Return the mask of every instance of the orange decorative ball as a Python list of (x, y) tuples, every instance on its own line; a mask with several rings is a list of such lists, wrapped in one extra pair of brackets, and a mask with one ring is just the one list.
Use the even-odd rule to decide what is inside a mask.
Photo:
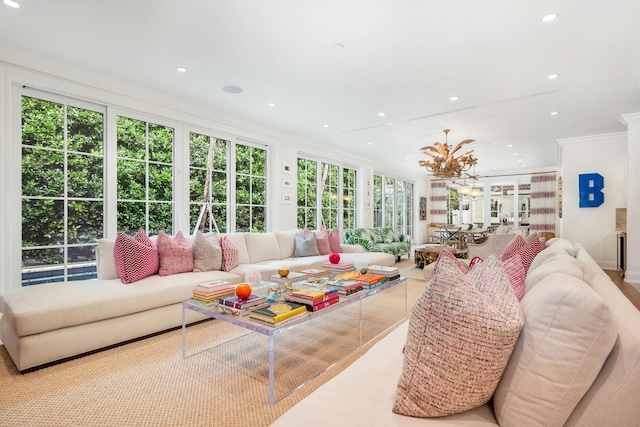
[(247, 298), (251, 295), (252, 289), (250, 285), (246, 283), (240, 283), (235, 289), (236, 296), (243, 299)]

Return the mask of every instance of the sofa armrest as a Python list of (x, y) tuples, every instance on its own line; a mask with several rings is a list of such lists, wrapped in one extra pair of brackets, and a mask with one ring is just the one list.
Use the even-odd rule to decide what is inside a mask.
[(339, 245), (341, 246), (343, 253), (361, 253), (365, 252), (364, 248), (360, 245), (352, 244), (343, 244)]

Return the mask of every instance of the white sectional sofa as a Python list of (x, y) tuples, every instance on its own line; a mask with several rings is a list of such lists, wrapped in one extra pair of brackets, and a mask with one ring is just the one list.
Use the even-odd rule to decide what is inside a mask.
[[(16, 289), (0, 296), (0, 337), (18, 370), (22, 371), (176, 327), (181, 325), (181, 303), (189, 298), (194, 287), (200, 283), (220, 279), (236, 284), (242, 282), (247, 271), (252, 268), (258, 269), (265, 280), (284, 264), (294, 270), (319, 266), (328, 259), (328, 255), (301, 257), (294, 257), (294, 237), (300, 230), (291, 230), (282, 232), (254, 233), (230, 233), (226, 235), (239, 251), (239, 265), (230, 271), (189, 272), (165, 276), (153, 275), (130, 284), (123, 284), (118, 277), (113, 252), (114, 240), (100, 239), (97, 249), (98, 279), (52, 283)], [(352, 261), (357, 268), (373, 265), (392, 266), (395, 262), (393, 255), (373, 252), (365, 253), (361, 246), (343, 245), (342, 261)], [(203, 319), (202, 315), (189, 310), (187, 314), (189, 323)]]
[[(389, 427), (412, 426), (557, 426), (628, 427), (640, 425), (640, 314), (580, 244), (573, 245), (561, 238), (547, 241), (547, 247), (536, 256), (526, 277), (526, 293), (520, 304), (524, 313), (525, 324), (493, 398), (485, 404), (458, 414), (434, 418), (416, 418), (392, 413), (397, 387), (404, 365), (403, 347), (407, 341), (408, 321), (385, 337), (349, 367), (310, 394), (275, 421), (274, 427), (298, 426), (303, 419), (306, 426), (380, 426)], [(570, 289), (599, 304), (604, 318), (588, 319), (578, 307), (579, 303), (570, 293), (554, 296), (561, 289)], [(582, 333), (590, 326), (590, 321), (603, 326), (599, 329), (585, 334), (584, 339), (593, 339), (592, 345), (578, 351), (570, 338), (563, 339), (568, 332)], [(545, 317), (551, 326), (562, 323), (567, 330), (557, 330), (556, 326), (536, 330), (540, 317)], [(569, 318), (560, 318), (571, 310), (575, 314)], [(555, 332), (556, 341), (550, 341)]]

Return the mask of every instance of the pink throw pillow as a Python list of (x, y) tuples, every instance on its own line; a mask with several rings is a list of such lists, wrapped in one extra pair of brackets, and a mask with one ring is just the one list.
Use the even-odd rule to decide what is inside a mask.
[(163, 230), (158, 234), (157, 245), (159, 256), (159, 276), (165, 276), (185, 272), (191, 272), (194, 268), (192, 249), (180, 230), (172, 240)]
[(524, 239), (521, 235), (517, 235), (505, 249), (502, 254), (502, 260), (504, 261), (510, 257), (516, 254), (525, 243)]
[(114, 245), (114, 256), (117, 271), (122, 283), (129, 284), (149, 276), (157, 273), (159, 268), (159, 263), (158, 250), (141, 228), (133, 238), (122, 232), (118, 232)]
[(525, 294), (525, 283), (526, 273), (520, 254), (515, 254), (514, 256), (502, 261), (506, 274), (518, 300), (521, 301)]
[(326, 255), (331, 253), (330, 237), (327, 229), (323, 225), (316, 233), (317, 242), (318, 250), (321, 255)]
[(342, 253), (343, 251), (340, 244), (340, 239), (339, 230), (336, 228), (329, 233), (329, 236), (330, 252), (337, 253)]
[(222, 252), (222, 271), (228, 272), (233, 269), (239, 265), (239, 249), (225, 236), (220, 237), (220, 245)]

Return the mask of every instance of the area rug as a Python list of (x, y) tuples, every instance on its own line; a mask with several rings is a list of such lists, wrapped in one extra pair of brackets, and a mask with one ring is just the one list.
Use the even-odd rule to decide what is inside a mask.
[[(328, 370), (273, 405), (268, 403), (268, 386), (265, 380), (268, 370), (265, 360), (264, 337), (246, 334), (237, 328), (219, 321), (202, 322), (187, 328), (187, 348), (191, 356), (183, 359), (181, 353), (181, 330), (174, 330), (25, 374), (18, 373), (4, 346), (0, 346), (0, 426), (268, 426), (284, 412), (363, 354), (379, 337), (363, 347), (354, 349), (354, 330), (346, 319), (330, 336), (309, 330), (298, 335), (307, 337), (305, 342), (280, 341), (280, 371), (276, 370), (278, 393), (282, 394), (300, 378), (312, 375), (321, 367), (331, 366)], [(385, 311), (388, 300), (380, 299), (378, 307), (370, 306), (364, 312), (369, 326), (364, 332), (366, 340), (377, 333), (387, 334), (383, 322), (372, 321)], [(409, 310), (414, 297), (424, 285), (422, 280), (408, 280)], [(341, 324), (340, 320), (333, 318), (330, 325), (316, 322), (315, 331)], [(205, 349), (216, 343), (226, 343), (212, 350)], [(334, 365), (331, 360), (336, 354), (340, 360)], [(340, 316), (349, 316), (348, 311), (339, 310)], [(296, 351), (286, 352), (295, 345)]]

